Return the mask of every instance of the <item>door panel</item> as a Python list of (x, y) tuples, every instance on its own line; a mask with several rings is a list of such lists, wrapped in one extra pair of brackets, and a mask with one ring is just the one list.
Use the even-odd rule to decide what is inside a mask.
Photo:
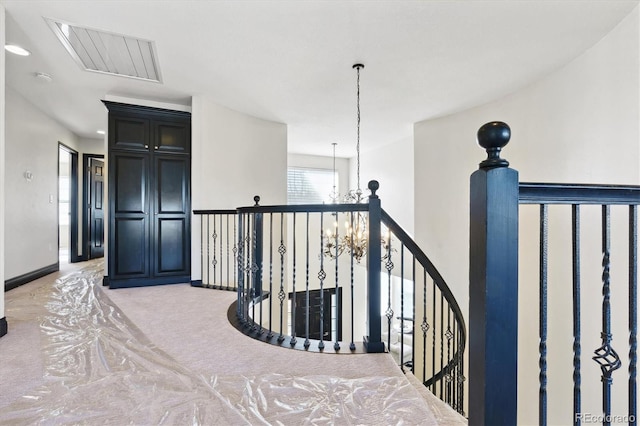
[(170, 121), (154, 121), (153, 127), (154, 133), (154, 150), (159, 152), (182, 153), (188, 153), (190, 145), (190, 126), (184, 120), (176, 121)]
[(112, 161), (114, 161), (114, 172), (113, 181), (115, 186), (113, 196), (115, 203), (115, 214), (130, 213), (142, 214), (147, 213), (148, 160), (148, 156), (144, 154), (119, 154), (112, 157)]
[(89, 213), (90, 216), (89, 221), (89, 259), (104, 257), (104, 165), (104, 161), (92, 157), (90, 164), (90, 176)]
[(187, 260), (186, 251), (188, 248), (186, 245), (186, 222), (185, 218), (160, 218), (157, 224), (157, 246), (156, 275), (164, 275), (169, 273), (184, 274), (187, 270)]
[(149, 249), (148, 228), (148, 221), (147, 217), (139, 217), (137, 218), (116, 218), (114, 222), (115, 226), (114, 232), (115, 236), (114, 247), (113, 246), (114, 259), (110, 258), (110, 263), (114, 261), (114, 278), (146, 277), (149, 276), (149, 265), (147, 253)]
[(149, 120), (135, 117), (119, 116), (111, 116), (109, 128), (110, 147), (117, 149), (138, 150), (149, 150)]
[(188, 200), (189, 164), (188, 158), (180, 156), (163, 156), (157, 155), (155, 164), (156, 200), (155, 210), (159, 214), (188, 214)]
[(190, 205), (189, 198), (190, 160), (188, 156), (169, 154), (154, 153), (154, 179), (153, 192), (155, 196), (154, 209), (154, 245), (155, 249), (154, 258), (154, 275), (158, 276), (175, 275), (188, 275), (190, 271)]

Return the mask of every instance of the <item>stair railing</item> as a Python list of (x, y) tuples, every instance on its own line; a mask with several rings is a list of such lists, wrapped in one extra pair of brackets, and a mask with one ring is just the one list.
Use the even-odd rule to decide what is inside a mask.
[[(553, 403), (555, 410), (551, 423), (624, 423), (637, 424), (637, 345), (638, 207), (640, 203), (640, 186), (520, 183), (517, 171), (509, 168), (508, 162), (500, 157), (500, 151), (510, 140), (510, 129), (504, 122), (494, 122), (483, 125), (478, 132), (478, 142), (489, 154), (471, 178), (470, 283), (469, 424), (518, 424), (518, 375), (532, 368), (518, 363), (518, 240), (523, 231), (519, 226), (519, 205), (537, 205), (539, 210), (538, 285), (539, 312), (538, 369), (538, 423), (545, 426), (549, 420), (548, 406)], [(550, 386), (548, 374), (550, 365), (557, 365), (563, 357), (573, 365), (572, 392), (562, 392), (563, 386)], [(568, 345), (551, 345), (550, 332), (563, 325), (548, 319), (570, 316), (573, 338)], [(551, 310), (553, 291), (569, 289), (573, 298), (561, 302), (568, 308), (559, 313)], [(561, 273), (551, 273), (551, 267), (557, 268), (563, 243), (568, 247), (565, 257), (571, 259), (567, 272), (569, 280), (563, 280)], [(615, 340), (613, 330), (628, 329), (628, 357), (621, 356), (624, 338)], [(594, 270), (583, 260), (589, 255), (601, 258), (601, 270), (584, 275), (583, 270)], [(595, 367), (600, 370), (600, 406), (585, 404), (586, 395), (591, 403), (598, 399), (596, 377), (587, 373)], [(553, 219), (569, 237), (568, 243), (555, 241), (562, 233), (549, 233)], [(621, 366), (626, 363), (628, 367), (627, 385), (614, 387), (614, 377), (622, 378)], [(580, 236), (594, 238), (593, 229), (600, 233), (600, 247), (587, 246)], [(583, 336), (590, 345), (592, 365), (583, 363)], [(600, 331), (588, 321), (593, 311), (602, 317)], [(570, 206), (570, 218), (563, 219), (563, 206)], [(584, 304), (591, 307), (585, 316), (580, 306)], [(525, 396), (519, 403), (530, 406), (530, 399)], [(601, 336), (599, 344), (590, 337), (597, 333)], [(600, 306), (590, 303), (596, 297), (600, 297)], [(599, 287), (596, 294), (588, 292), (589, 287)], [(613, 227), (612, 220), (627, 217)], [(554, 250), (555, 256), (549, 257), (549, 250)], [(522, 259), (529, 264), (536, 260)], [(554, 376), (555, 385), (561, 379)], [(593, 384), (585, 389), (583, 383)], [(536, 421), (528, 417), (527, 422)]]
[[(464, 352), (466, 341), (466, 328), (463, 316), (455, 297), (438, 271), (423, 251), (409, 235), (383, 210), (382, 215), (382, 223), (386, 227), (389, 238), (385, 238), (385, 253), (382, 264), (387, 272), (386, 288), (388, 305), (385, 312), (386, 320), (383, 330), (388, 339), (387, 347), (394, 348), (391, 338), (394, 328), (398, 336), (399, 359), (405, 359), (405, 345), (410, 351), (410, 363), (402, 363), (403, 369), (407, 368), (422, 381), (427, 388), (461, 414), (464, 414)], [(393, 285), (394, 279), (402, 282), (399, 292), (399, 322), (394, 323)], [(404, 344), (408, 341), (412, 342), (410, 346)], [(405, 301), (409, 293), (410, 289), (410, 297)]]
[(237, 276), (238, 268), (237, 263), (238, 247), (237, 210), (193, 210), (194, 215), (199, 217), (200, 233), (200, 260), (201, 280), (191, 281), (191, 285), (224, 290), (237, 291)]
[[(239, 237), (237, 317), (247, 334), (270, 343), (310, 351), (338, 352), (343, 351), (376, 353), (385, 351), (381, 336), (380, 289), (380, 260), (380, 246), (356, 247), (361, 236), (340, 228), (336, 223), (344, 219), (350, 225), (364, 220), (368, 225), (368, 238), (375, 238), (376, 233), (380, 235), (380, 204), (374, 188), (368, 203), (356, 204), (294, 205), (259, 206), (259, 197), (255, 197), (255, 206), (238, 208)], [(327, 235), (328, 228), (335, 232), (330, 239)], [(347, 242), (351, 242), (354, 249), (348, 250)], [(358, 248), (364, 248), (366, 256), (359, 252)]]
[[(437, 396), (462, 413), (464, 404), (464, 351), (466, 340), (465, 324), (458, 304), (441, 276), (425, 254), (401, 227), (383, 210), (377, 194), (378, 183), (372, 180), (368, 186), (371, 193), (367, 203), (261, 206), (259, 197), (254, 197), (255, 205), (234, 210), (198, 210), (202, 232), (201, 249), (202, 280), (195, 281), (193, 285), (222, 289), (237, 289), (237, 301), (229, 320), (247, 335), (271, 344), (307, 351), (342, 353), (370, 353), (389, 352), (406, 374), (413, 374)], [(232, 275), (226, 259), (236, 268)]]

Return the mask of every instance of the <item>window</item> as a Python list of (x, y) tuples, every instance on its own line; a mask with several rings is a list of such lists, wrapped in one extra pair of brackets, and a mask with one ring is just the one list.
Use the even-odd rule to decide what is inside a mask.
[[(331, 195), (333, 191), (334, 181), (334, 174), (333, 170), (327, 169), (317, 169), (293, 167), (289, 167), (287, 178), (287, 198), (288, 204), (319, 204), (332, 202)], [(338, 175), (336, 171), (335, 176), (335, 184), (338, 188)]]

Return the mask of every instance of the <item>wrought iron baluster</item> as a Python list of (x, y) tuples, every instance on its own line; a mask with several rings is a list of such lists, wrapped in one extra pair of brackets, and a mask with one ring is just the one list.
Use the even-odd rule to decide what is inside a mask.
[[(404, 372), (404, 243), (401, 243), (400, 250), (400, 265), (401, 263), (400, 272), (400, 363), (402, 371)], [(392, 240), (389, 236), (389, 242)]]
[(278, 342), (281, 343), (285, 340), (284, 333), (283, 334), (284, 327), (283, 323), (284, 319), (284, 301), (287, 295), (284, 290), (284, 256), (286, 252), (286, 247), (284, 244), (284, 213), (280, 213), (280, 244), (278, 248), (278, 252), (280, 256), (280, 288), (278, 294), (278, 298), (280, 302), (280, 332), (278, 338)]
[(387, 321), (388, 338), (387, 347), (390, 348), (391, 344), (391, 339), (392, 329), (391, 325), (394, 312), (391, 305), (392, 301), (392, 277), (391, 272), (394, 266), (391, 257), (391, 243), (390, 239), (387, 243), (386, 252), (387, 250), (386, 256), (385, 269), (387, 270), (388, 282), (388, 305), (385, 314)]
[(547, 274), (548, 270), (547, 266), (548, 244), (548, 206), (545, 204), (540, 204), (540, 231), (539, 272), (539, 372), (539, 425), (547, 425), (547, 325)]
[[(440, 370), (442, 371), (444, 368), (444, 317), (444, 297), (441, 291), (440, 293), (440, 334), (439, 332), (440, 338)], [(440, 382), (440, 399), (444, 399), (444, 377), (441, 376), (439, 380)]]
[(593, 359), (599, 364), (602, 373), (603, 393), (603, 406), (604, 420), (603, 424), (610, 425), (611, 407), (611, 386), (613, 381), (612, 374), (616, 369), (620, 368), (621, 364), (619, 357), (615, 350), (611, 346), (612, 338), (610, 322), (610, 212), (610, 205), (602, 205), (602, 248), (603, 258), (602, 262), (603, 270), (602, 277), (603, 287), (602, 292), (603, 296), (602, 311), (602, 346), (596, 350)]
[(230, 271), (229, 273), (230, 264), (229, 235), (229, 228), (230, 230), (229, 221), (230, 216), (228, 213), (226, 216), (226, 290), (230, 290)]
[[(458, 352), (459, 356), (458, 363), (459, 367), (458, 384), (458, 412), (464, 416), (465, 414), (463, 409), (464, 405), (464, 383), (466, 379), (464, 375), (464, 356), (460, 351)], [(462, 328), (460, 328), (459, 334), (459, 340), (461, 346), (465, 343), (462, 337)]]
[(637, 371), (637, 314), (638, 310), (637, 299), (638, 269), (638, 205), (630, 205), (629, 208), (629, 362), (628, 400), (629, 420), (629, 425), (637, 425), (637, 385), (636, 381)]
[[(354, 351), (356, 348), (354, 341), (354, 255), (353, 250), (349, 250), (350, 256), (350, 281), (351, 295), (350, 299), (351, 307), (351, 335), (350, 350)], [(353, 229), (354, 221), (353, 212), (349, 212), (351, 229)], [(350, 243), (350, 247), (353, 247), (354, 241), (353, 236), (353, 232), (349, 232)]]
[(250, 224), (251, 230), (250, 242), (251, 260), (249, 273), (251, 277), (251, 281), (249, 296), (252, 309), (253, 331), (257, 330), (256, 323), (256, 315), (255, 311), (256, 307), (256, 296), (257, 268), (258, 270), (256, 256), (257, 245), (256, 238), (257, 237), (256, 230), (256, 213), (252, 213), (250, 216), (252, 224)]
[(432, 315), (432, 374), (434, 378), (431, 388), (432, 392), (436, 395), (436, 384), (435, 377), (436, 371), (435, 367), (436, 357), (436, 329), (437, 325), (436, 318), (436, 287), (435, 282), (436, 281), (432, 280), (432, 295), (433, 301), (432, 308), (433, 306)]
[[(254, 305), (259, 302), (259, 326), (258, 331), (260, 335), (264, 332), (263, 323), (264, 304), (263, 285), (263, 260), (264, 238), (263, 213), (256, 213), (254, 216), (254, 228), (253, 232), (254, 238), (254, 262), (253, 266), (254, 278), (254, 284), (252, 287), (254, 291)], [(258, 205), (258, 201), (256, 201), (256, 205)]]
[(421, 325), (421, 329), (423, 334), (423, 356), (422, 363), (423, 369), (422, 382), (425, 383), (426, 381), (426, 373), (427, 367), (426, 360), (427, 346), (426, 341), (427, 333), (429, 329), (429, 325), (427, 321), (427, 279), (426, 270), (423, 266), (423, 317)]
[(207, 259), (207, 286), (211, 285), (210, 280), (210, 230), (210, 217), (211, 216), (207, 215), (207, 227), (206, 225), (207, 233), (207, 243), (206, 247)]
[(217, 239), (216, 220), (216, 216), (218, 216), (214, 214), (213, 217), (213, 235), (212, 233), (211, 237), (213, 240), (213, 257), (212, 261), (213, 271), (213, 288), (216, 288), (217, 280), (216, 274), (217, 260), (216, 254), (217, 250), (216, 251), (217, 246), (216, 245)]
[(219, 267), (220, 275), (220, 284), (219, 288), (222, 289), (223, 283), (223, 269), (222, 265), (223, 249), (223, 237), (222, 233), (223, 227), (223, 219), (222, 215), (219, 215), (220, 221), (219, 225), (220, 235), (220, 241), (219, 239), (220, 245), (219, 247), (220, 251), (220, 269)]
[(238, 250), (239, 235), (237, 231), (236, 225), (238, 222), (240, 215), (238, 215), (238, 219), (234, 220), (233, 223), (234, 228), (233, 229), (233, 238), (234, 244), (232, 249), (233, 255), (233, 266), (234, 264), (233, 271), (234, 277), (233, 281), (234, 285), (234, 290), (237, 290), (238, 284), (238, 280), (237, 275), (239, 266), (237, 254)]
[(269, 341), (273, 336), (273, 213), (269, 213), (269, 296), (268, 294), (269, 302), (269, 328), (267, 338)]
[[(415, 329), (416, 321), (416, 313), (417, 307), (415, 295), (416, 295), (416, 259), (415, 255), (412, 255), (412, 298), (411, 302), (412, 306), (412, 336), (416, 336), (416, 327)], [(415, 348), (415, 338), (412, 338), (412, 356), (411, 367), (410, 369), (412, 374), (415, 374), (416, 355)]]
[[(244, 241), (245, 247), (245, 286), (245, 318), (253, 320), (249, 315), (249, 307), (251, 304), (251, 293), (253, 290), (253, 286), (251, 269), (252, 257), (253, 254), (251, 249), (252, 221), (252, 214), (248, 213), (246, 219), (246, 228), (247, 230)], [(248, 321), (246, 325), (251, 325)]]
[(251, 258), (250, 240), (251, 226), (250, 213), (247, 213), (244, 218), (244, 234), (242, 244), (244, 245), (243, 250), (244, 258), (243, 256), (244, 265), (243, 263), (244, 286), (243, 286), (245, 302), (245, 318), (249, 319), (249, 292), (251, 288), (250, 266)]
[(244, 313), (243, 305), (244, 297), (244, 272), (243, 268), (244, 264), (244, 213), (239, 213), (237, 219), (238, 226), (237, 239), (237, 259), (236, 263), (237, 269), (237, 285), (238, 287), (237, 292), (238, 298), (237, 305), (238, 311), (237, 315), (243, 323), (245, 319), (243, 315)]
[(453, 330), (453, 346), (455, 353), (452, 360), (453, 369), (452, 380), (452, 406), (454, 410), (458, 411), (458, 403), (457, 392), (458, 386), (457, 386), (459, 374), (458, 361), (458, 337), (457, 323), (454, 315)]
[(305, 280), (305, 297), (306, 301), (305, 312), (305, 336), (304, 347), (307, 348), (310, 346), (309, 333), (310, 307), (309, 279), (309, 212), (306, 212), (306, 228), (305, 241), (306, 247)]
[[(255, 282), (253, 270), (253, 266), (255, 262), (255, 251), (253, 248), (253, 240), (255, 213), (250, 213), (247, 217), (247, 226), (248, 232), (246, 238), (246, 258), (247, 262), (246, 267), (246, 277), (245, 286), (247, 301), (246, 305), (247, 311), (247, 318), (251, 319), (251, 325), (253, 329), (255, 321), (255, 306), (252, 302), (254, 296)], [(252, 315), (249, 315), (249, 308), (252, 307)]]
[(323, 350), (325, 346), (324, 343), (324, 279), (326, 278), (326, 274), (324, 270), (324, 256), (322, 256), (322, 249), (323, 221), (323, 211), (320, 214), (320, 254), (320, 270), (318, 274), (318, 277), (320, 281), (320, 341), (317, 347), (321, 350)]
[[(335, 242), (336, 240), (335, 249), (335, 288), (336, 310), (335, 316), (336, 318), (336, 333), (334, 345), (334, 350), (336, 351), (340, 350), (339, 338), (341, 334), (342, 325), (341, 318), (342, 318), (341, 311), (342, 308), (340, 303), (341, 301), (339, 295), (339, 273), (338, 250), (339, 232), (338, 230), (339, 226), (335, 225)], [(338, 223), (338, 214), (339, 213), (335, 212), (336, 224)]]
[(297, 343), (295, 325), (296, 327), (296, 293), (295, 289), (296, 283), (296, 239), (296, 212), (293, 212), (293, 257), (292, 286), (291, 309), (291, 318), (292, 322), (291, 327), (291, 336), (290, 345), (293, 346)]
[(207, 284), (204, 278), (204, 236), (203, 238), (204, 232), (204, 217), (209, 215), (200, 215), (200, 228), (201, 226), (200, 238), (201, 242), (200, 247), (201, 278), (203, 286)]
[(577, 414), (582, 413), (581, 406), (581, 305), (580, 301), (581, 289), (580, 260), (580, 206), (575, 204), (572, 207), (572, 237), (573, 277), (573, 381), (573, 395), (574, 425), (581, 425), (581, 419)]
[(451, 351), (451, 341), (453, 338), (453, 334), (451, 328), (451, 312), (447, 304), (447, 331), (445, 332), (445, 336), (447, 339), (447, 356), (446, 354), (447, 367), (445, 376), (446, 386), (446, 395), (445, 402), (451, 405), (452, 403), (452, 373), (451, 368), (449, 363), (451, 360), (450, 349)]

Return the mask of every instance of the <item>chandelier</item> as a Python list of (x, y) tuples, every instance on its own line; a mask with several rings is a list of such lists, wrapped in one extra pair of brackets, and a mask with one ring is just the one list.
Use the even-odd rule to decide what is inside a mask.
[[(344, 252), (350, 253), (359, 264), (367, 252), (367, 240), (368, 236), (366, 215), (362, 212), (348, 214), (345, 224), (345, 230), (343, 235), (339, 235), (338, 222), (337, 213), (334, 213), (334, 219), (333, 228), (327, 229), (326, 234), (326, 239), (323, 252), (325, 256), (335, 259)], [(346, 203), (361, 203), (365, 201), (360, 184), (360, 124), (361, 120), (360, 103), (360, 71), (365, 65), (357, 63), (351, 67), (356, 70), (357, 76), (356, 109), (357, 113), (356, 120), (357, 124), (356, 141), (356, 152), (357, 188), (354, 190), (349, 190), (342, 200)], [(334, 183), (332, 197), (334, 203), (339, 197), (335, 185), (335, 143), (333, 143), (333, 153)]]

